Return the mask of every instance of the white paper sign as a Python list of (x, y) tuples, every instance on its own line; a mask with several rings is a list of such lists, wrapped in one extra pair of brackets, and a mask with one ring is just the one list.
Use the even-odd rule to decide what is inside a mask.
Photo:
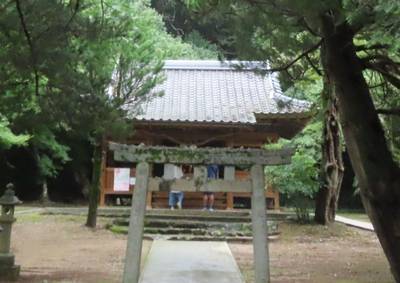
[(136, 178), (135, 177), (131, 177), (130, 180), (130, 185), (135, 185), (136, 183)]
[(130, 179), (130, 168), (114, 168), (114, 191), (129, 191)]

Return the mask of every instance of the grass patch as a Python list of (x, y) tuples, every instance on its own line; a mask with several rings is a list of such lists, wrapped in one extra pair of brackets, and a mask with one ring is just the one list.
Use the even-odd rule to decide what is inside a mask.
[(117, 234), (121, 234), (125, 235), (128, 234), (128, 227), (126, 226), (110, 225), (106, 226), (106, 228), (110, 230), (112, 232)]
[(85, 223), (86, 218), (85, 216), (75, 215), (51, 215), (43, 214), (39, 212), (31, 212), (33, 213), (28, 213), (17, 215), (15, 216), (18, 222), (21, 223), (38, 223), (42, 222), (46, 220), (60, 222), (68, 222), (81, 223)]
[(280, 223), (281, 239), (287, 241), (293, 241), (299, 237), (303, 237), (305, 236), (310, 238), (319, 239), (339, 238), (352, 237), (357, 235), (353, 230), (342, 224), (338, 223), (334, 223), (330, 225), (326, 226), (314, 224), (299, 224), (295, 222)]
[(243, 278), (245, 282), (253, 282), (255, 281), (254, 268), (252, 266), (248, 266), (248, 267), (241, 269), (241, 271)]
[(43, 217), (44, 216), (39, 213), (28, 213), (26, 214), (17, 215), (16, 217), (18, 222), (21, 223), (37, 223), (41, 222), (41, 221)]

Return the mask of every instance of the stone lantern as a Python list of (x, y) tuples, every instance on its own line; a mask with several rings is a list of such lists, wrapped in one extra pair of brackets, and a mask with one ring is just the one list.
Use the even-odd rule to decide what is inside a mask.
[(8, 184), (7, 189), (4, 194), (0, 199), (1, 210), (0, 221), (0, 280), (17, 280), (19, 276), (20, 268), (19, 266), (15, 265), (15, 260), (14, 256), (10, 251), (12, 225), (16, 220), (14, 214), (15, 205), (22, 203), (15, 195), (13, 188), (14, 188), (13, 184)]

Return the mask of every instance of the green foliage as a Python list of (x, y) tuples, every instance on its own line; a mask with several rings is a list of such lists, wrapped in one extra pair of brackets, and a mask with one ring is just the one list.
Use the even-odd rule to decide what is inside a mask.
[(368, 45), (381, 44), (387, 44), (390, 52), (395, 53), (399, 56), (400, 42), (398, 39), (400, 34), (400, 21), (398, 20), (400, 15), (400, 5), (399, 1), (395, 0), (377, 0), (373, 9), (375, 18), (373, 22), (371, 19), (366, 19), (365, 21), (369, 20), (371, 27), (371, 31), (366, 31), (363, 35), (368, 38)]
[(217, 59), (218, 54), (219, 56), (219, 51), (217, 46), (213, 44), (212, 44), (206, 40), (204, 38), (199, 32), (195, 30), (185, 36), (184, 41), (189, 44), (190, 44), (194, 51), (197, 57), (192, 59)]
[(12, 146), (21, 146), (26, 145), (26, 144), (30, 137), (29, 135), (17, 135), (13, 133), (9, 127), (9, 123), (5, 118), (1, 118), (1, 115), (0, 118), (0, 149), (7, 149), (11, 147)]
[[(395, 0), (382, 0), (366, 1), (356, 0), (334, 1), (315, 1), (309, 0), (291, 1), (287, 0), (269, 1), (238, 1), (186, 0), (185, 4), (192, 9), (193, 13), (204, 21), (220, 23), (220, 31), (219, 44), (227, 54), (242, 59), (268, 61), (273, 71), (280, 71), (280, 77), (287, 95), (308, 99), (323, 107), (327, 100), (320, 96), (324, 68), (322, 64), (324, 40), (323, 33), (323, 19), (329, 18), (333, 29), (347, 27), (354, 32), (354, 43), (357, 49), (357, 53), (365, 68), (364, 74), (377, 108), (399, 108), (400, 103), (398, 93), (400, 86), (399, 28), (400, 2)], [(286, 192), (300, 191), (303, 195), (311, 196), (318, 184), (317, 177), (319, 157), (301, 150), (295, 153), (292, 166), (272, 170), (275, 175), (273, 179)], [(386, 125), (388, 139), (392, 146), (392, 151), (396, 157), (399, 146), (399, 123), (392, 123), (392, 118), (382, 118), (383, 124)], [(321, 119), (324, 112), (319, 110), (317, 118)], [(300, 90), (307, 86), (307, 92)], [(301, 149), (303, 142), (298, 140)], [(319, 139), (315, 138), (315, 146)], [(312, 185), (308, 180), (314, 180)]]
[(319, 122), (315, 122), (308, 125), (303, 131), (303, 132), (291, 141), (281, 140), (278, 144), (285, 146), (290, 146), (295, 147), (295, 154), (293, 155), (291, 164), (266, 168), (268, 179), (271, 183), (273, 185), (290, 198), (300, 193), (302, 195), (306, 197), (312, 198), (318, 189), (319, 185), (318, 180), (319, 166), (321, 152), (320, 147), (322, 124)]
[[(61, 165), (70, 160), (68, 152), (69, 150), (68, 146), (62, 144), (58, 142), (54, 133), (50, 131), (47, 127), (44, 127), (40, 129), (34, 129), (36, 130), (33, 134), (32, 143), (36, 151), (34, 154), (36, 154), (37, 161), (42, 176), (54, 176), (57, 172)], [(57, 164), (54, 160), (58, 160)], [(39, 155), (38, 152), (43, 152)]]
[[(43, 177), (55, 175), (60, 167), (71, 159), (66, 140), (88, 140), (94, 145), (98, 145), (106, 134), (121, 139), (132, 132), (132, 123), (126, 119), (128, 110), (134, 105), (146, 100), (151, 89), (163, 80), (161, 72), (164, 58), (216, 58), (216, 53), (205, 46), (195, 47), (191, 41), (186, 42), (167, 33), (161, 16), (149, 6), (149, 1), (107, 0), (102, 1), (90, 0), (61, 1), (43, 0), (29, 0), (0, 3), (0, 60), (2, 64), (0, 71), (0, 112), (2, 118), (0, 124), (0, 148), (7, 148), (13, 144), (20, 145), (28, 145), (32, 148)], [(24, 135), (16, 135), (12, 133), (24, 133)]]
[[(243, 59), (268, 61), (272, 68), (281, 71), (281, 77), (292, 82), (302, 78), (306, 71), (310, 69), (318, 69), (322, 75), (323, 71), (320, 60), (320, 52), (323, 41), (322, 32), (322, 21), (323, 15), (329, 17), (337, 28), (346, 23), (354, 32), (355, 44), (359, 50), (358, 55), (366, 62), (371, 63), (366, 67), (379, 78), (378, 85), (369, 80), (371, 86), (381, 85), (373, 88), (379, 92), (387, 93), (385, 89), (396, 84), (397, 91), (400, 87), (399, 48), (399, 27), (400, 5), (398, 0), (381, 0), (365, 1), (357, 0), (335, 1), (315, 1), (309, 0), (291, 1), (287, 0), (271, 1), (252, 1), (236, 0), (232, 1), (192, 0), (185, 0), (186, 5), (193, 11), (193, 16), (202, 22), (214, 23), (218, 22), (219, 31), (218, 42), (227, 55)], [(381, 84), (383, 80), (387, 84)]]
[[(288, 140), (281, 140), (276, 144), (269, 144), (265, 146), (268, 148), (287, 147), (287, 146), (295, 148), (295, 152), (292, 158), (291, 164), (272, 167), (267, 167), (266, 171), (269, 183), (284, 194), (287, 200), (287, 205), (295, 207), (297, 217), (300, 222), (308, 222), (310, 218), (309, 215), (309, 209), (312, 205), (312, 200), (319, 187), (319, 176), (321, 160), (322, 124), (320, 110), (316, 108), (315, 111), (317, 114), (311, 122), (307, 125), (303, 131), (290, 141)], [(315, 73), (310, 71), (304, 79), (298, 81), (287, 90), (286, 94), (297, 98), (306, 99), (315, 103), (320, 101), (320, 94), (322, 90), (322, 86)]]

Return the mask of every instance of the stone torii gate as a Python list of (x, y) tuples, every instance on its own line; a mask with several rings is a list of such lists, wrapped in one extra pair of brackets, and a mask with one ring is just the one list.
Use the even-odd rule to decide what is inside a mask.
[[(252, 192), (251, 214), (252, 220), (255, 278), (256, 283), (270, 283), (266, 209), (265, 196), (265, 185), (264, 166), (286, 164), (291, 163), (292, 149), (273, 150), (251, 149), (210, 148), (150, 147), (109, 143), (109, 149), (114, 152), (113, 157), (115, 162), (120, 162), (136, 164), (136, 182), (133, 197), (130, 217), (128, 238), (123, 279), (123, 283), (138, 283), (140, 275), (140, 266), (147, 191), (169, 191), (171, 187), (177, 190), (189, 192)], [(166, 180), (151, 177), (150, 168), (153, 163), (189, 164), (194, 166), (194, 175), (192, 179)], [(224, 179), (207, 179), (206, 165), (211, 164), (224, 165)], [(251, 167), (251, 180), (234, 181), (235, 165)]]

